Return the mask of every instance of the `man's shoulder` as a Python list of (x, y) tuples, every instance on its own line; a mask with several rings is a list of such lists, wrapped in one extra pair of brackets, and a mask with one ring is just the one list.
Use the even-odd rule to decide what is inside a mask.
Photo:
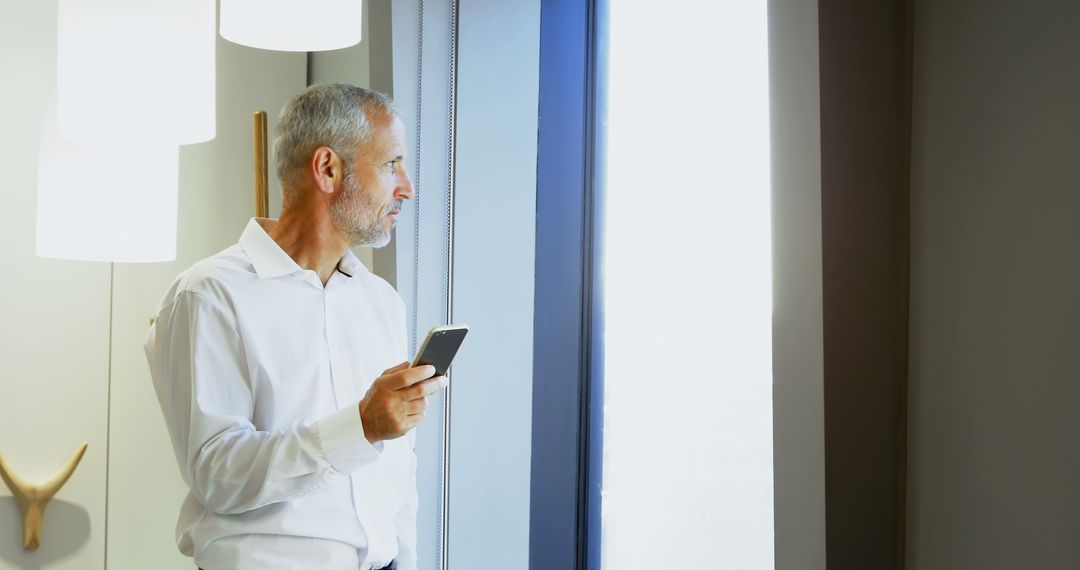
[(253, 278), (251, 263), (237, 243), (224, 250), (196, 262), (178, 275), (171, 286), (165, 303), (185, 293), (193, 294), (201, 298), (215, 300), (225, 300), (231, 295), (231, 290), (239, 281)]

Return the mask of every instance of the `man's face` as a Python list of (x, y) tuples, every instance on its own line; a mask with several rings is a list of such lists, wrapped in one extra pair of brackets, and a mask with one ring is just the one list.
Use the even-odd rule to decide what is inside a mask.
[(386, 115), (378, 115), (372, 118), (373, 135), (368, 143), (362, 146), (351, 167), (344, 175), (341, 192), (331, 207), (331, 215), (336, 226), (345, 234), (351, 246), (384, 247), (389, 241), (402, 201), (412, 199), (414, 194), (412, 183), (404, 166), (405, 152), (405, 132), (403, 124), (399, 118)]

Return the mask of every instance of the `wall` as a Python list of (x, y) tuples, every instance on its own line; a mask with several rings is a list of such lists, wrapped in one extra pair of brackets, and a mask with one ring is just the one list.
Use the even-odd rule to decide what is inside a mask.
[(903, 551), (904, 396), (907, 378), (908, 266), (908, 95), (907, 38), (908, 2), (904, 0), (820, 0), (819, 5), (820, 50), (825, 429), (827, 551), (829, 570), (896, 569)]
[(773, 337), (774, 403), (775, 567), (779, 570), (823, 570), (826, 566), (825, 537), (825, 492), (823, 384), (822, 252), (818, 31), (818, 3), (799, 0), (776, 0), (769, 2), (770, 99), (773, 197), (772, 214), (774, 308)]
[[(307, 85), (323, 83), (346, 83), (373, 89), (392, 96), (393, 92), (391, 0), (366, 0), (362, 6), (362, 39), (358, 44), (344, 49), (320, 52), (312, 52), (307, 55)], [(396, 285), (396, 239), (383, 248), (353, 247), (353, 252), (368, 268), (391, 284)]]
[[(191, 264), (236, 243), (249, 218), (254, 215), (252, 148), (252, 112), (260, 109), (268, 111), (268, 128), (272, 134), (279, 111), (288, 99), (305, 87), (306, 63), (304, 54), (267, 51), (236, 45), (217, 37), (217, 138), (207, 143), (181, 147), (177, 260), (169, 263), (115, 265), (112, 353), (112, 392), (110, 418), (109, 508), (108, 525), (108, 570), (190, 568), (191, 560), (178, 554), (174, 540), (176, 518), (187, 489), (181, 478), (153, 388), (142, 346), (150, 321), (171, 281)], [(270, 217), (280, 214), (281, 194), (270, 152)]]
[[(343, 49), (321, 52), (312, 52), (307, 55), (307, 85), (323, 83), (344, 83), (371, 88), (370, 71), (370, 31), (371, 27), (370, 16), (370, 0), (362, 4), (362, 30), (361, 41), (356, 45)], [(371, 269), (373, 268), (373, 252), (371, 247), (354, 247), (353, 251), (364, 265)]]
[(1080, 3), (1049, 0), (1023, 2), (938, 0), (915, 3), (913, 101), (910, 432), (908, 498), (908, 568), (920, 570), (982, 569), (1063, 569), (1080, 567), (1080, 455), (1076, 452), (1080, 395), (1080, 267), (1077, 263), (1080, 202), (1080, 76), (1076, 72), (1080, 54)]
[[(5, 275), (29, 275), (23, 283), (5, 279), (3, 291), (9, 326), (4, 327), (0, 412), (3, 422), (0, 450), (29, 476), (44, 475), (65, 459), (73, 448), (66, 425), (87, 426), (76, 435), (92, 445), (83, 464), (57, 500), (49, 514), (43, 550), (27, 556), (10, 543), (17, 530), (0, 526), (0, 553), (4, 567), (101, 568), (104, 557), (105, 453), (108, 383), (108, 303), (110, 288), (108, 265), (39, 260), (24, 245), (32, 244), (34, 168), (38, 110), (47, 87), (43, 70), (51, 69), (55, 10), (51, 2), (13, 6), (5, 3), (0, 20), (4, 77), (19, 77), (20, 89), (2, 91), (3, 109), (25, 109), (25, 113), (7, 113), (0, 157), (11, 222), (0, 227), (5, 244), (25, 244), (4, 249)], [(258, 107), (270, 110), (270, 128), (285, 97), (301, 89), (308, 79), (302, 55), (250, 50), (219, 41), (219, 127), (216, 141), (183, 149), (181, 160), (180, 249), (175, 263), (142, 266), (116, 265), (114, 274), (112, 436), (109, 500), (109, 568), (189, 568), (171, 544), (177, 507), (183, 492), (140, 349), (148, 318), (171, 279), (186, 266), (233, 243), (250, 213), (250, 112)], [(824, 568), (824, 468), (822, 460), (821, 242), (816, 4), (786, 0), (770, 3), (774, 137), (774, 235), (776, 239), (776, 489), (777, 568)], [(474, 203), (464, 199), (461, 207), (476, 212), (501, 198), (495, 185), (479, 185)], [(434, 122), (428, 144), (436, 166), (424, 180), (439, 184), (440, 145), (447, 138)], [(479, 99), (462, 102), (462, 124), (486, 125)], [(462, 382), (477, 378), (475, 389), (496, 386), (497, 378), (459, 373)], [(503, 520), (458, 510), (456, 515), (498, 527)], [(463, 297), (462, 311), (482, 309), (483, 294)], [(465, 494), (455, 505), (468, 504), (483, 487), (466, 481)], [(0, 525), (18, 525), (14, 505), (0, 511)], [(535, 105), (523, 97), (509, 100), (501, 111)], [(522, 472), (512, 472), (517, 482), (502, 481), (496, 492), (520, 487)], [(507, 525), (511, 548), (523, 534), (520, 525)], [(477, 530), (466, 530), (464, 552), (475, 549)], [(480, 241), (487, 226), (480, 225), (462, 239)], [(531, 198), (526, 191), (515, 195), (514, 212)], [(49, 399), (48, 414), (25, 402)], [(512, 446), (522, 432), (509, 428), (504, 443)], [(475, 317), (498, 326), (499, 315), (478, 313)], [(17, 418), (28, 427), (14, 434), (8, 418)], [(47, 433), (48, 437), (23, 440), (22, 431)], [(280, 208), (277, 188), (271, 191), (273, 216)], [(516, 289), (523, 307), (533, 304), (524, 290)], [(514, 173), (528, 179), (536, 170), (525, 166)], [(445, 106), (428, 106), (424, 113), (445, 114)], [(482, 251), (463, 261), (466, 265), (480, 263)], [(406, 52), (399, 57), (415, 65), (417, 54)], [(47, 550), (52, 530), (58, 538), (54, 551)], [(514, 552), (504, 550), (498, 559), (514, 561)], [(515, 84), (516, 93), (528, 93), (529, 84)], [(56, 359), (54, 347), (63, 347), (65, 360)], [(489, 54), (492, 61), (506, 63), (498, 52)], [(517, 137), (524, 138), (522, 125), (513, 123)], [(439, 234), (438, 221), (424, 230)], [(513, 419), (528, 427), (527, 414)], [(502, 351), (502, 357), (514, 359), (515, 351)], [(473, 466), (485, 456), (473, 452)], [(473, 370), (484, 366), (474, 355)], [(472, 70), (481, 78), (492, 71)], [(446, 213), (434, 208), (436, 221)], [(529, 21), (514, 22), (527, 30)]]
[(0, 311), (0, 454), (22, 477), (35, 482), (51, 477), (85, 440), (88, 450), (76, 472), (47, 508), (39, 551), (23, 551), (20, 513), (6, 486), (0, 484), (0, 569), (39, 568), (79, 570), (103, 567), (104, 554), (109, 324), (109, 265), (40, 258), (35, 255), (36, 200), (38, 143), (44, 104), (55, 83), (56, 37), (56, 3), (43, 1), (27, 3), (0, 2), (0, 125), (0, 188), (5, 216), (0, 227)]
[[(184, 492), (141, 348), (151, 315), (174, 277), (193, 262), (234, 244), (253, 210), (251, 151), (251, 113), (258, 108), (269, 110), (271, 130), (285, 100), (306, 85), (305, 55), (255, 50), (217, 40), (217, 137), (213, 141), (181, 148), (178, 253), (175, 262), (152, 264), (104, 264), (38, 258), (34, 254), (36, 159), (41, 110), (55, 79), (56, 2), (0, 3), (0, 77), (17, 88), (0, 89), (0, 106), (4, 127), (0, 141), (0, 187), (8, 214), (0, 228), (5, 278), (0, 286), (4, 318), (0, 333), (0, 454), (30, 480), (48, 478), (84, 440), (90, 444), (81, 465), (47, 510), (40, 550), (22, 551), (19, 513), (5, 486), (0, 488), (0, 568), (90, 569), (107, 567), (111, 569), (191, 569), (191, 561), (177, 553), (172, 536)], [(271, 214), (280, 211), (280, 189), (271, 183)]]

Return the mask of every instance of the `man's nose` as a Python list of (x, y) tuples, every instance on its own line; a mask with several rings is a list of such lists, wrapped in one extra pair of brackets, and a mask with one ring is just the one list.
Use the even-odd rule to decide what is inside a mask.
[(398, 185), (394, 194), (395, 198), (402, 200), (411, 200), (414, 196), (414, 188), (410, 177), (407, 171), (402, 170), (399, 179)]

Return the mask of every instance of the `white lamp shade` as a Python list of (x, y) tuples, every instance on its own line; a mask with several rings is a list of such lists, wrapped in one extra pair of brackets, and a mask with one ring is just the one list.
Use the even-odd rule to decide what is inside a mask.
[(220, 13), (221, 20), (220, 33), (226, 39), (238, 44), (263, 49), (285, 51), (320, 51), (344, 48), (356, 44), (361, 40), (362, 28), (362, 1), (357, 0), (221, 0)]
[(165, 143), (173, 145), (203, 142), (215, 137), (215, 0), (58, 0), (58, 108), (60, 129), (66, 139), (95, 143), (104, 141)]
[(45, 112), (39, 148), (36, 241), (36, 253), (40, 256), (75, 260), (137, 262), (169, 261), (176, 258), (179, 146), (136, 144), (121, 145), (91, 145), (69, 142), (60, 137), (56, 126), (55, 103), (51, 101)]

